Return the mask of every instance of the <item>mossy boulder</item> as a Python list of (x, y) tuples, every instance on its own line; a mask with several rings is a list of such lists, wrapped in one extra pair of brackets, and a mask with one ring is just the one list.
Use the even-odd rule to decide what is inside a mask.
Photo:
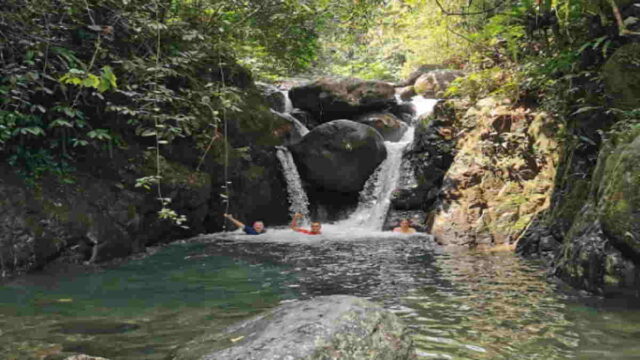
[(578, 211), (571, 227), (566, 235), (556, 262), (555, 271), (557, 275), (576, 286), (598, 293), (637, 292), (640, 287), (640, 127), (636, 126), (614, 135), (605, 143), (600, 153), (597, 165), (592, 178), (591, 189), (586, 195), (586, 204)]
[(603, 170), (600, 180), (597, 198), (603, 229), (613, 245), (630, 256), (640, 260), (640, 125), (632, 134), (636, 135), (634, 139), (628, 135), (617, 144), (599, 166)]
[(611, 57), (603, 67), (603, 78), (605, 79), (607, 94), (611, 99), (614, 106), (618, 108), (627, 110), (640, 107), (640, 43), (630, 43), (619, 48)]

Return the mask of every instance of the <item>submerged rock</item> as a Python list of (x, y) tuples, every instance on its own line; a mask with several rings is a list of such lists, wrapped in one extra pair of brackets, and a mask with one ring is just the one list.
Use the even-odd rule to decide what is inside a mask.
[(318, 188), (346, 193), (360, 191), (364, 184), (375, 169), (386, 157), (386, 150), (383, 137), (372, 127), (349, 120), (336, 120), (316, 127), (310, 132), (298, 143), (290, 147), (302, 178)]
[(389, 83), (377, 81), (367, 81), (356, 79), (341, 79), (321, 78), (312, 83), (292, 88), (289, 93), (294, 107), (311, 112), (318, 121), (322, 123), (337, 119), (349, 119), (360, 114), (373, 111), (383, 110), (396, 102), (394, 87)]
[(173, 360), (304, 360), (336, 359), (347, 360), (375, 359), (380, 360), (402, 360), (414, 358), (406, 328), (395, 315), (373, 303), (356, 297), (343, 295), (317, 297), (311, 300), (285, 304), (259, 317), (228, 328), (223, 334), (205, 335), (188, 344), (174, 355)]

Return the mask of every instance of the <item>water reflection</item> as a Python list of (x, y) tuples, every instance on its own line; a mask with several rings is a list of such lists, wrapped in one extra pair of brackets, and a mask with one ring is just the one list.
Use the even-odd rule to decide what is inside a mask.
[(547, 281), (543, 267), (520, 259), (510, 252), (490, 253), (440, 249), (433, 246), (429, 238), (378, 237), (348, 241), (268, 242), (252, 241), (240, 244), (232, 241), (212, 243), (207, 251), (252, 259), (256, 262), (265, 261), (291, 265), (297, 277), (294, 285), (303, 297), (332, 294), (350, 294), (365, 297), (380, 302), (405, 320), (413, 330), (418, 358), (433, 359), (640, 359), (640, 307), (635, 300), (616, 306), (607, 301), (560, 290), (556, 284)]
[(96, 273), (67, 277), (26, 277), (15, 283), (0, 288), (0, 348), (5, 359), (58, 359), (75, 352), (84, 352), (116, 359), (164, 359), (172, 349), (205, 332), (218, 332), (231, 323), (289, 300), (331, 294), (351, 294), (378, 301), (404, 319), (411, 328), (419, 359), (640, 359), (640, 311), (636, 301), (616, 303), (559, 291), (556, 285), (546, 281), (543, 269), (535, 264), (524, 262), (509, 253), (480, 253), (444, 250), (435, 246), (430, 237), (379, 235), (339, 238), (298, 236), (276, 241), (267, 237), (246, 236), (204, 237), (186, 244), (170, 246), (148, 258)]

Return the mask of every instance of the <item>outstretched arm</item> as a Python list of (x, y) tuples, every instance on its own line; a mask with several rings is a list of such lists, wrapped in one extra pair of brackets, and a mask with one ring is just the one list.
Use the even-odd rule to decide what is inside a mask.
[(303, 216), (303, 215), (299, 213), (295, 213), (297, 214), (294, 214), (292, 221), (290, 225), (290, 228), (295, 231), (297, 231), (301, 228), (298, 227), (297, 220)]
[(244, 228), (245, 226), (245, 224), (239, 221), (232, 216), (233, 215), (227, 214), (225, 212), (224, 217), (228, 219), (239, 228)]

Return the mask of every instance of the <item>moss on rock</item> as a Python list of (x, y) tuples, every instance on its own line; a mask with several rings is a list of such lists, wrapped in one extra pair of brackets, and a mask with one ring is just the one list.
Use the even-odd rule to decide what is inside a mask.
[(631, 43), (620, 47), (603, 67), (603, 78), (605, 79), (607, 92), (611, 99), (615, 107), (627, 110), (640, 107), (640, 43)]

